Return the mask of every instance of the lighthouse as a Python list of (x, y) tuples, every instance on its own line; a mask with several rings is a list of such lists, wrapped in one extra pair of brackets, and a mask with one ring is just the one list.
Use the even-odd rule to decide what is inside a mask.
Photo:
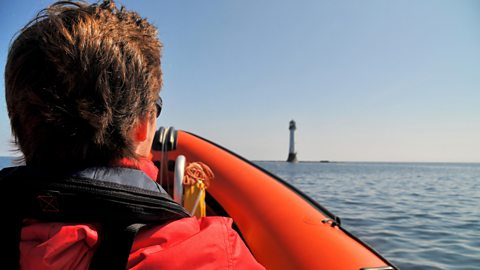
[(293, 163), (298, 162), (296, 155), (295, 148), (294, 135), (296, 128), (296, 124), (294, 120), (291, 120), (289, 124), (290, 136), (289, 154), (287, 160), (287, 162), (291, 162)]

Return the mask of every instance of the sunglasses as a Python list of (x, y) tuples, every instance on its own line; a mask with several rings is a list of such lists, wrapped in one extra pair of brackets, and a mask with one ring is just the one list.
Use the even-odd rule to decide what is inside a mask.
[(157, 97), (159, 98), (156, 101), (156, 115), (157, 119), (159, 117), (162, 110), (163, 101), (162, 101), (161, 97)]

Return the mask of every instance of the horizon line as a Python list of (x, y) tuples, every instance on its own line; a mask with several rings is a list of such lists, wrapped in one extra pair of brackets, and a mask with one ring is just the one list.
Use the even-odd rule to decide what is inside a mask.
[[(333, 163), (430, 163), (443, 164), (447, 163), (452, 164), (480, 164), (480, 161), (391, 161), (385, 160), (387, 161), (364, 160), (327, 160), (321, 159), (323, 160), (301, 160), (295, 163), (322, 163), (326, 164)], [(244, 158), (247, 160), (253, 162), (282, 162), (289, 163), (285, 160), (275, 159), (252, 159)], [(21, 158), (21, 156), (4, 155), (0, 155), (0, 158), (10, 158), (12, 159), (17, 158)]]

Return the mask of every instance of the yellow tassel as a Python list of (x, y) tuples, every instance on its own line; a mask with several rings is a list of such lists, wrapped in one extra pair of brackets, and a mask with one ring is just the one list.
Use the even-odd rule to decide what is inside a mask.
[(185, 186), (184, 195), (184, 201), (183, 203), (186, 210), (190, 212), (194, 216), (199, 218), (207, 216), (206, 215), (205, 190), (205, 186), (203, 182), (199, 181), (193, 185)]

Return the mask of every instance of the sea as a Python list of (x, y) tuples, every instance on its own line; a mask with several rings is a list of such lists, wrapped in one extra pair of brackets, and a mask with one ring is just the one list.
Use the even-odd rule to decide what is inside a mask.
[(400, 269), (416, 269), (435, 270), (446, 269), (467, 270), (480, 269), (480, 164), (428, 163), (383, 163), (337, 162), (333, 163), (305, 162), (296, 163), (259, 161), (255, 163), (297, 187), (341, 219), (343, 227), (371, 246)]
[[(480, 164), (440, 163), (412, 163), (312, 162), (291, 163), (276, 161), (255, 161), (256, 164), (278, 176), (296, 187), (341, 218), (343, 227), (371, 246), (400, 269), (438, 270), (443, 269), (467, 270), (480, 269)], [(0, 156), (0, 168), (12, 166), (12, 158)]]

